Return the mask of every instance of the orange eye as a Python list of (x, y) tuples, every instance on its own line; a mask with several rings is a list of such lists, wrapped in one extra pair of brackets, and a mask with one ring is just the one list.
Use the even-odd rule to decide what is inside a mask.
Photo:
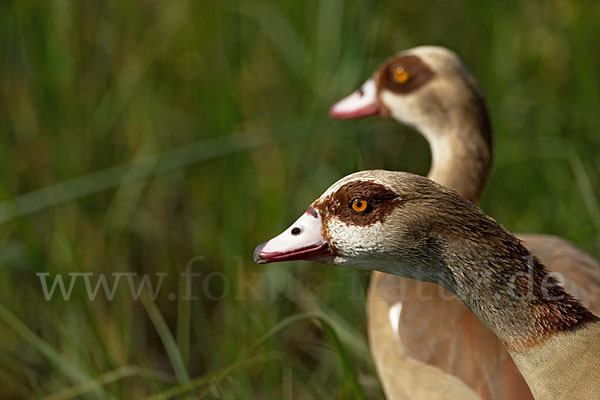
[(353, 199), (351, 203), (351, 207), (355, 212), (359, 212), (359, 213), (363, 212), (367, 209), (368, 205), (367, 201), (363, 199)]
[(398, 66), (393, 69), (393, 76), (394, 80), (398, 83), (405, 83), (409, 78), (409, 74), (407, 70), (405, 70), (402, 66)]

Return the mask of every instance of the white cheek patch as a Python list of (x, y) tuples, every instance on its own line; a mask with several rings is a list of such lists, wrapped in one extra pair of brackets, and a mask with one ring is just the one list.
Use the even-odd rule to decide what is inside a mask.
[(418, 96), (410, 95), (400, 95), (388, 90), (383, 90), (381, 93), (381, 101), (387, 108), (394, 119), (404, 124), (414, 127), (418, 125), (421, 119), (420, 112), (421, 106), (420, 108)]
[(370, 255), (380, 253), (384, 250), (384, 245), (379, 233), (384, 229), (380, 221), (366, 227), (353, 225), (348, 225), (337, 218), (333, 216), (327, 223), (327, 227), (329, 231), (331, 245), (335, 248), (338, 255), (358, 260), (368, 257)]
[(375, 83), (373, 79), (368, 79), (361, 87), (361, 88), (345, 98), (334, 104), (330, 110), (330, 115), (335, 118), (353, 118), (370, 115), (378, 113), (376, 93), (377, 91)]

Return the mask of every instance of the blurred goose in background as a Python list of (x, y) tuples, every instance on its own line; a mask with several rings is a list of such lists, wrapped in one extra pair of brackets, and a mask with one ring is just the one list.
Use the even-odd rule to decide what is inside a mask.
[[(600, 392), (600, 320), (577, 300), (565, 291), (537, 258), (499, 224), (453, 190), (441, 186), (426, 178), (402, 172), (378, 171), (364, 171), (347, 176), (333, 185), (292, 225), (280, 235), (257, 247), (254, 254), (255, 260), (260, 263), (294, 260), (311, 260), (329, 264), (374, 270), (440, 285), (460, 299), (502, 342), (518, 366), (536, 399), (594, 399)], [(480, 395), (456, 377), (407, 357), (401, 357), (394, 384), (403, 391), (401, 399), (477, 399)], [(439, 348), (440, 352), (459, 353), (465, 349)], [(460, 336), (470, 336), (469, 326), (459, 330)], [(458, 363), (463, 362), (460, 356), (455, 356)], [(393, 347), (388, 352), (397, 352)]]
[[(434, 285), (374, 271), (368, 295), (368, 328), (371, 350), (388, 399), (406, 398), (407, 388), (397, 381), (400, 374), (416, 375), (405, 368), (409, 365), (427, 376), (451, 375), (458, 385), (465, 384), (483, 399), (531, 399), (529, 389), (505, 349), (493, 334), (483, 326), (471, 311), (451, 294)], [(358, 90), (333, 106), (329, 114), (336, 118), (354, 118), (377, 114), (416, 128), (429, 142), (432, 155), (432, 164), (428, 177), (443, 185), (454, 189), (471, 202), (478, 204), (490, 170), (492, 159), (492, 138), (490, 122), (483, 93), (477, 81), (455, 53), (441, 47), (423, 46), (402, 52), (384, 62)], [(600, 266), (592, 257), (563, 239), (546, 235), (518, 234), (524, 245), (552, 271), (562, 274), (566, 288), (595, 312), (600, 313)], [(445, 388), (439, 388), (440, 398), (445, 398)]]

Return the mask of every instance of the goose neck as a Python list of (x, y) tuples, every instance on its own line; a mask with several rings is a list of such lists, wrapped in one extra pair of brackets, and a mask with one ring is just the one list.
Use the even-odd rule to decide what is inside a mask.
[(462, 243), (461, 248), (471, 247), (467, 252), (447, 249), (444, 262), (452, 278), (444, 281), (450, 283), (450, 288), (506, 345), (509, 350), (517, 351), (543, 343), (557, 334), (575, 329), (584, 323), (598, 320), (580, 302), (567, 293), (555, 278), (519, 241), (507, 233), (498, 234), (487, 231), (488, 237), (475, 244), (470, 237)]
[(473, 203), (477, 203), (481, 196), (490, 171), (492, 160), (492, 153), (491, 130), (487, 117), (481, 119), (474, 116), (455, 117), (456, 122), (452, 122), (429, 127), (421, 130), (430, 145), (432, 162), (428, 177), (438, 183), (456, 190), (464, 197)]

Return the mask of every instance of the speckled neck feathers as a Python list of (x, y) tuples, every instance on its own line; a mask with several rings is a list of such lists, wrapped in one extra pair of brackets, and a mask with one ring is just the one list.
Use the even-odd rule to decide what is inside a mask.
[(447, 288), (457, 295), (505, 344), (512, 351), (518, 351), (544, 342), (559, 332), (575, 329), (582, 324), (597, 319), (580, 302), (567, 293), (536, 257), (532, 255), (518, 240), (492, 219), (484, 215), (474, 207), (475, 212), (455, 217), (446, 215), (439, 224), (445, 227), (446, 234), (440, 239), (444, 264), (453, 277)]

